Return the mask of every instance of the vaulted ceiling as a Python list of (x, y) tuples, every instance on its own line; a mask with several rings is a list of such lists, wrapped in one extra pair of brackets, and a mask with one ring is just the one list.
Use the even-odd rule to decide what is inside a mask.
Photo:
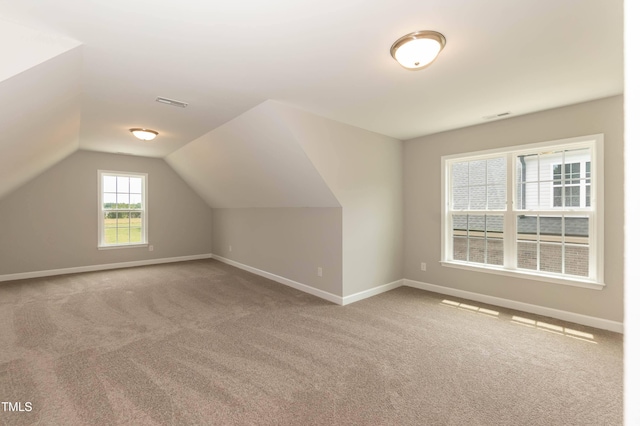
[[(404, 139), (484, 122), (484, 117), (506, 112), (518, 115), (623, 93), (622, 15), (622, 0), (569, 0), (541, 2), (537, 0), (416, 0), (380, 1), (342, 0), (302, 1), (292, 0), (216, 2), (197, 0), (186, 2), (113, 0), (102, 2), (63, 0), (44, 2), (37, 0), (0, 0), (0, 196), (76, 149), (165, 157), (270, 98), (321, 116), (395, 138)], [(403, 34), (424, 29), (440, 31), (447, 39), (446, 47), (434, 64), (421, 71), (405, 71), (388, 55), (391, 44)], [(153, 128), (161, 133), (154, 142), (138, 142), (127, 132), (130, 127)], [(154, 102), (158, 95), (187, 102), (188, 108), (178, 108)]]

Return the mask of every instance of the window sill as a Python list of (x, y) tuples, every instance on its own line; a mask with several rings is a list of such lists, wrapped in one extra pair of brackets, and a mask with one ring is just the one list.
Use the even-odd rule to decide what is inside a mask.
[(141, 243), (139, 244), (131, 244), (109, 245), (101, 245), (97, 246), (98, 250), (108, 250), (116, 249), (137, 248), (142, 248), (147, 247), (150, 245), (147, 243)]
[(600, 283), (589, 280), (582, 280), (578, 278), (561, 278), (557, 276), (542, 274), (541, 273), (510, 270), (488, 266), (479, 266), (465, 262), (445, 261), (440, 261), (442, 266), (479, 272), (483, 272), (523, 279), (527, 279), (577, 287), (586, 288), (596, 290), (601, 290), (605, 287), (605, 283)]

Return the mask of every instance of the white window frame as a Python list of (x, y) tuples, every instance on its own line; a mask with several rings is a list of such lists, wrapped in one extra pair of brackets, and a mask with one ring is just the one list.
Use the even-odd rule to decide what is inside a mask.
[[(103, 170), (98, 170), (98, 236), (98, 250), (129, 248), (144, 247), (148, 247), (148, 205), (147, 201), (148, 191), (148, 174), (144, 173)], [(142, 178), (142, 206), (141, 210), (135, 209), (136, 212), (140, 211), (142, 224), (141, 229), (141, 242), (131, 243), (106, 244), (104, 240), (104, 221), (103, 194), (104, 190), (103, 185), (103, 176), (130, 177)], [(130, 212), (133, 210), (121, 210), (125, 212)]]
[[(444, 266), (554, 283), (600, 290), (605, 286), (604, 279), (604, 134), (596, 134), (566, 139), (444, 156), (441, 159), (441, 203), (442, 209), (441, 232), (441, 264)], [(504, 265), (490, 265), (465, 261), (453, 260), (453, 232), (452, 228), (453, 214), (461, 212), (449, 208), (450, 196), (452, 189), (449, 175), (452, 164), (462, 161), (470, 161), (498, 157), (505, 156), (507, 160), (507, 198), (505, 208), (500, 210), (463, 211), (468, 214), (504, 214)], [(529, 209), (520, 210), (516, 208), (516, 164), (518, 155), (543, 152), (550, 150), (590, 148), (591, 152), (590, 178), (591, 192), (591, 207), (555, 207), (549, 210)], [(559, 215), (589, 217), (589, 276), (585, 277), (520, 269), (516, 268), (517, 260), (516, 242), (517, 236), (517, 216), (524, 214)]]

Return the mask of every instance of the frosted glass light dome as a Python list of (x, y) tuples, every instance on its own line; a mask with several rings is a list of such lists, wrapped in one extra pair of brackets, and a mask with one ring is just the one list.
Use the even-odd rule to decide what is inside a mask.
[(154, 139), (158, 134), (158, 132), (154, 130), (149, 129), (137, 128), (133, 128), (129, 130), (135, 137), (141, 140), (145, 141), (149, 141)]
[(433, 62), (444, 47), (446, 43), (445, 37), (440, 33), (433, 31), (418, 31), (404, 36), (397, 40), (391, 47), (391, 56), (402, 66), (410, 70), (418, 70), (426, 67)]

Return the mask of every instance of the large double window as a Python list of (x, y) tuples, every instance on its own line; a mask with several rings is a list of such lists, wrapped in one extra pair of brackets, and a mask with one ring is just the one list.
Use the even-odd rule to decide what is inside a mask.
[(104, 248), (143, 245), (147, 244), (147, 209), (146, 205), (147, 183), (147, 174), (104, 171), (98, 172), (100, 198), (99, 203), (99, 247)]
[(473, 268), (508, 274), (525, 274), (543, 280), (597, 288), (603, 285), (602, 149), (603, 135), (584, 137), (460, 155), (443, 157), (443, 202), (442, 259), (445, 265)]

